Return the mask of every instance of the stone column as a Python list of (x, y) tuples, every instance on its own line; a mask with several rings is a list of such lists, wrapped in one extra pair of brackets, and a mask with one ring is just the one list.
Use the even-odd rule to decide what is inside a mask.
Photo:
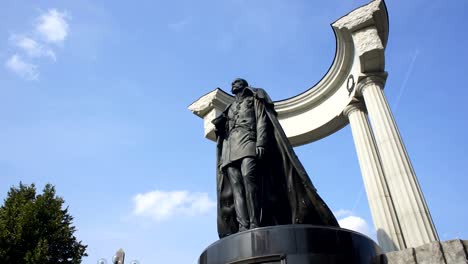
[(368, 199), (369, 205), (377, 235), (378, 240), (380, 245), (385, 252), (389, 252), (406, 248), (391, 196), (390, 196), (379, 156), (366, 114), (363, 110), (363, 105), (360, 103), (353, 103), (344, 108), (344, 115), (348, 117), (352, 132), (355, 146)]
[(363, 96), (373, 130), (379, 154), (382, 162), (383, 168), (390, 193), (394, 203), (396, 212), (401, 228), (406, 247), (416, 247), (439, 239), (411, 163), (385, 96), (383, 90), (385, 79), (379, 76), (369, 76), (359, 81), (357, 89), (359, 93)]

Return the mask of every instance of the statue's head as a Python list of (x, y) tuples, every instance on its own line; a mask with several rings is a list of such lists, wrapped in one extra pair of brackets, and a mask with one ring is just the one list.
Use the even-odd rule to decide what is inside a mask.
[(234, 80), (231, 85), (232, 87), (231, 92), (234, 94), (238, 94), (236, 93), (243, 91), (247, 86), (248, 88), (248, 83), (245, 79), (239, 78), (238, 78)]

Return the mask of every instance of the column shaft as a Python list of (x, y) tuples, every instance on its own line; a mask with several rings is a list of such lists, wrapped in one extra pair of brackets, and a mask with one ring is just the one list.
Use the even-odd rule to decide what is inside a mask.
[(360, 90), (364, 98), (374, 133), (375, 138), (382, 163), (386, 179), (395, 207), (397, 215), (407, 247), (416, 247), (432, 241), (439, 240), (428, 209), (412, 166), (385, 96), (383, 92), (383, 81), (375, 77), (367, 77), (361, 84)]
[(346, 108), (344, 112), (348, 117), (350, 123), (359, 162), (371, 212), (375, 228), (377, 232), (377, 237), (380, 245), (385, 252), (389, 252), (406, 248), (391, 196), (390, 196), (379, 156), (366, 114), (359, 105), (353, 104)]

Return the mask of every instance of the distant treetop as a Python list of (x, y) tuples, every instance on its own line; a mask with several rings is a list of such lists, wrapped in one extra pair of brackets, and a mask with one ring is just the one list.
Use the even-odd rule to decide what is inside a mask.
[(87, 255), (85, 252), (87, 246), (82, 244), (74, 235), (76, 229), (72, 224), (73, 217), (68, 213), (68, 207), (63, 208), (64, 200), (56, 195), (55, 187), (48, 183), (44, 188), (42, 194), (36, 194), (36, 188), (34, 184), (26, 185), (20, 182), (19, 187), (11, 187), (3, 204), (0, 208), (0, 263), (24, 263), (28, 264), (39, 263), (81, 263), (82, 257)]

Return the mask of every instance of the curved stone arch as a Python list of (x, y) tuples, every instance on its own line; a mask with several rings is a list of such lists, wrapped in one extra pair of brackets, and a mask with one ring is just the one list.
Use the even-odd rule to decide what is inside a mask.
[[(288, 138), (294, 147), (315, 141), (333, 133), (350, 123), (372, 216), (380, 245), (387, 252), (421, 245), (438, 239), (437, 233), (411, 163), (385, 96), (382, 90), (386, 79), (384, 50), (388, 39), (388, 16), (384, 0), (374, 0), (339, 19), (331, 25), (335, 33), (337, 46), (334, 62), (325, 76), (315, 86), (300, 94), (288, 99), (274, 102), (279, 120)], [(204, 119), (205, 136), (215, 141), (214, 128), (211, 121), (222, 112), (229, 103), (233, 101), (232, 96), (218, 88), (188, 106), (191, 111)]]
[[(385, 63), (384, 58), (384, 50), (388, 37), (388, 20), (387, 11), (384, 1), (376, 0), (353, 11), (347, 15), (339, 19), (331, 25), (336, 38), (336, 50), (333, 62), (325, 76), (314, 86), (302, 93), (293, 97), (275, 102), (275, 108), (278, 113), (278, 118), (288, 138), (293, 146), (303, 145), (320, 139), (334, 133), (348, 124), (347, 118), (342, 114), (344, 109), (353, 99), (356, 93), (357, 82), (368, 74), (384, 72)], [(211, 122), (233, 99), (231, 95), (218, 88), (193, 103), (188, 107), (192, 112), (204, 119), (205, 136), (211, 140), (215, 140), (213, 129)]]

